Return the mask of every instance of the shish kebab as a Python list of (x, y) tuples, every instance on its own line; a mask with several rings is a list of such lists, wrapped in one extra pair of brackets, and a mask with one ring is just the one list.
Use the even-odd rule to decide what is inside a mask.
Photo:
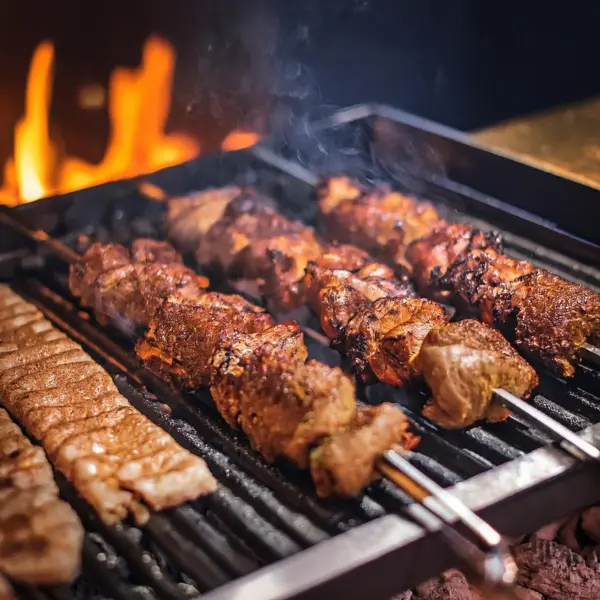
[(466, 224), (449, 224), (431, 203), (394, 191), (382, 184), (367, 189), (350, 178), (341, 176), (324, 180), (318, 188), (318, 202), (321, 222), (330, 236), (365, 248), (401, 273), (413, 279), (421, 293), (427, 296), (448, 298), (459, 306), (474, 309), (485, 322), (502, 332), (526, 356), (542, 363), (563, 377), (572, 377), (581, 358), (595, 362), (598, 356), (593, 345), (600, 337), (600, 296), (584, 286), (569, 282), (524, 260), (514, 260), (504, 255), (500, 235), (493, 233), (484, 233)]
[[(288, 310), (307, 302), (320, 317), (323, 330), (336, 346), (352, 359), (359, 373), (395, 385), (401, 385), (422, 372), (434, 395), (423, 413), (442, 427), (464, 427), (480, 419), (503, 420), (509, 416), (507, 406), (543, 430), (561, 438), (564, 447), (578, 458), (600, 458), (600, 451), (520, 398), (526, 398), (537, 384), (535, 372), (510, 346), (500, 334), (478, 321), (470, 320), (447, 324), (443, 308), (433, 301), (416, 298), (412, 287), (395, 279), (393, 271), (369, 257), (367, 253), (351, 245), (322, 244), (309, 226), (282, 216), (264, 199), (254, 193), (231, 187), (202, 192), (168, 201), (167, 232), (170, 238), (184, 250), (196, 249), (196, 260), (205, 265), (215, 265), (228, 276), (258, 279), (261, 291), (275, 311)], [(480, 244), (486, 237), (477, 232), (474, 236)]]
[[(150, 325), (146, 335), (138, 340), (136, 351), (147, 366), (164, 379), (180, 388), (193, 388), (208, 384), (219, 411), (229, 424), (244, 431), (256, 449), (268, 460), (284, 458), (302, 468), (310, 467), (319, 495), (355, 496), (371, 482), (377, 471), (398, 485), (445, 523), (462, 522), (476, 538), (477, 549), (468, 540), (447, 531), (457, 551), (463, 555), (479, 561), (478, 574), (491, 583), (510, 584), (515, 578), (514, 564), (500, 535), (454, 497), (417, 470), (396, 451), (402, 446), (411, 447), (417, 440), (407, 432), (407, 420), (400, 410), (387, 403), (357, 409), (352, 383), (339, 368), (332, 368), (313, 360), (306, 362), (307, 352), (299, 326), (294, 321), (274, 325), (266, 312), (236, 295), (203, 292), (187, 279), (170, 281), (171, 289), (154, 313), (152, 307), (158, 294), (164, 293), (171, 261), (181, 264), (179, 258), (167, 244), (138, 239), (130, 251), (116, 244), (93, 244), (72, 267), (69, 280), (71, 290), (105, 322), (110, 313), (103, 292), (109, 291), (115, 299), (127, 294), (131, 301), (120, 304), (119, 318), (126, 317), (137, 325)], [(141, 280), (151, 264), (156, 283)], [(488, 558), (480, 560), (477, 551), (483, 551)], [(137, 275), (132, 278), (127, 259)], [(170, 261), (158, 265), (155, 260)]]

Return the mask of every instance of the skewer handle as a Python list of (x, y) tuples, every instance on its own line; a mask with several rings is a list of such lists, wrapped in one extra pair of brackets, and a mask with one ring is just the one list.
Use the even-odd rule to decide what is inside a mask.
[(416, 468), (396, 451), (388, 450), (383, 455), (385, 461), (404, 475), (413, 483), (413, 489), (406, 490), (411, 496), (424, 504), (429, 509), (438, 510), (436, 505), (430, 507), (431, 500), (435, 501), (437, 505), (443, 507), (445, 515), (436, 515), (448, 523), (448, 514), (461, 522), (471, 531), (481, 547), (486, 551), (493, 550), (501, 545), (502, 539), (500, 534), (453, 495), (448, 492)]
[(556, 438), (557, 437), (561, 440), (560, 444), (566, 451), (579, 460), (592, 460), (596, 461), (600, 460), (600, 449), (581, 438), (581, 437), (539, 410), (533, 406), (507, 391), (503, 389), (495, 389), (494, 394), (495, 398), (512, 411), (535, 426)]
[[(379, 461), (378, 466), (379, 471), (427, 509), (450, 528), (443, 530), (452, 546), (483, 584), (495, 589), (513, 585), (516, 578), (517, 567), (500, 534), (453, 495), (449, 493), (416, 468), (396, 451), (388, 450)], [(453, 529), (456, 521), (462, 523), (470, 532), (476, 543), (476, 545)], [(515, 598), (508, 590), (503, 598)]]

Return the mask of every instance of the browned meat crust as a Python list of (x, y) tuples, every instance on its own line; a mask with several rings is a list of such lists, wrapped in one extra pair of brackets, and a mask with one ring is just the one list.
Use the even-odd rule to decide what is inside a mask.
[(320, 255), (321, 247), (311, 228), (307, 228), (301, 232), (269, 238), (250, 245), (238, 257), (240, 266), (239, 273), (248, 278), (256, 278), (263, 281), (259, 291), (267, 298), (271, 310), (278, 312), (285, 312), (301, 306), (304, 302), (303, 291), (301, 285), (307, 263)]
[(225, 274), (229, 274), (232, 267), (236, 267), (239, 277), (239, 265), (234, 264), (238, 254), (251, 245), (270, 238), (300, 233), (307, 228), (303, 224), (286, 219), (275, 210), (269, 200), (253, 193), (249, 193), (235, 198), (228, 204), (221, 218), (215, 222), (205, 234), (199, 237), (196, 253), (196, 258), (200, 264), (215, 266)]
[(170, 199), (168, 203), (167, 222), (167, 234), (170, 239), (177, 242), (177, 246), (183, 251), (190, 252), (195, 251), (201, 238), (207, 233), (211, 226), (223, 216), (228, 205), (231, 201), (242, 193), (241, 188), (231, 186), (223, 188), (204, 190), (200, 192)]
[(432, 204), (392, 190), (384, 184), (378, 184), (366, 192), (348, 178), (336, 177), (326, 179), (318, 190), (318, 201), (323, 223), (330, 238), (360, 246), (376, 256), (382, 257), (393, 262), (399, 269), (410, 273), (411, 268), (405, 257), (406, 248), (411, 242), (428, 234), (433, 230), (445, 224)]
[(311, 473), (316, 486), (318, 495), (324, 497), (332, 495), (351, 497), (358, 495), (362, 489), (369, 485), (375, 476), (376, 461), (386, 451), (398, 443), (406, 448), (412, 446), (416, 440), (408, 431), (408, 422), (403, 413), (391, 404), (384, 403), (377, 406), (370, 406), (359, 409), (347, 427), (334, 434), (311, 453), (310, 459)]
[(600, 328), (600, 296), (588, 288), (565, 280), (547, 271), (534, 268), (529, 262), (512, 259), (489, 250), (475, 251), (449, 268), (441, 283), (461, 300), (478, 309), (483, 320), (501, 331), (524, 354), (544, 363), (564, 377), (572, 376), (579, 361), (578, 350), (585, 341), (595, 342)]
[(409, 297), (414, 296), (414, 290), (408, 283), (398, 281), (388, 267), (374, 262), (369, 262), (354, 270), (339, 268), (332, 269), (327, 266), (322, 266), (320, 260), (308, 262), (302, 285), (307, 303), (317, 314), (321, 314), (319, 296), (325, 288), (347, 285), (355, 289), (363, 296), (366, 301), (372, 301), (384, 297)]
[(220, 336), (227, 332), (253, 333), (261, 331), (273, 324), (269, 314), (248, 302), (240, 296), (215, 293), (206, 293), (194, 303), (165, 302), (158, 310), (150, 323), (148, 331), (137, 343), (136, 352), (143, 362), (146, 368), (162, 379), (178, 387), (186, 389), (195, 389), (209, 384), (211, 359), (218, 346)]
[(98, 320), (102, 323), (123, 321), (127, 324), (146, 326), (161, 303), (170, 296), (174, 296), (193, 299), (199, 297), (208, 285), (206, 278), (199, 276), (181, 262), (181, 257), (168, 244), (151, 240), (142, 239), (134, 242), (130, 251), (123, 247), (115, 244), (93, 244), (70, 269), (69, 286), (72, 293), (81, 299), (82, 304), (93, 309)]
[(515, 280), (507, 289), (496, 295), (483, 312), (483, 316), (501, 330), (508, 338), (513, 340), (517, 348), (526, 355), (542, 361), (563, 377), (574, 376), (576, 365), (580, 362), (578, 351), (585, 342), (597, 343), (600, 329), (600, 296), (588, 288), (565, 280), (547, 271), (536, 270), (531, 273)]
[(45, 585), (69, 583), (80, 571), (80, 558), (83, 539), (83, 530), (77, 516), (68, 504), (59, 499), (51, 467), (41, 447), (33, 445), (4, 410), (0, 409), (0, 508), (0, 571), (14, 580), (31, 584)]
[(238, 428), (238, 420), (241, 410), (239, 404), (239, 387), (238, 380), (244, 369), (242, 361), (247, 359), (264, 345), (269, 345), (286, 355), (287, 362), (302, 364), (306, 361), (308, 354), (299, 325), (294, 320), (268, 327), (259, 333), (249, 334), (237, 331), (221, 335), (217, 350), (212, 358), (211, 371), (211, 395), (221, 415), (231, 427)]
[(524, 360), (498, 332), (475, 320), (465, 320), (447, 324), (431, 330), (421, 346), (420, 363), (424, 378), (432, 393), (432, 398), (422, 411), (425, 416), (444, 428), (463, 428), (485, 418), (490, 422), (505, 420), (510, 414), (509, 410), (493, 402), (493, 389), (502, 388), (526, 400), (538, 383), (537, 375), (530, 365)]
[(308, 468), (310, 450), (323, 440), (348, 424), (353, 418), (356, 408), (353, 384), (339, 368), (332, 368), (312, 360), (305, 363), (290, 360), (288, 354), (281, 350), (268, 345), (263, 345), (250, 355), (243, 357), (240, 361), (242, 372), (238, 379), (237, 422), (255, 447), (269, 462), (282, 457), (302, 468)]
[(364, 380), (368, 380), (374, 376), (377, 380), (401, 387), (420, 373), (419, 355), (424, 338), (432, 328), (438, 327), (447, 321), (447, 317), (442, 307), (437, 303), (423, 299), (382, 298), (359, 308), (349, 321), (341, 336), (336, 343), (352, 361), (357, 372)]
[[(332, 242), (323, 246), (321, 254), (315, 260), (316, 267), (327, 269), (341, 269), (349, 271), (356, 271), (374, 263), (371, 255), (356, 246), (348, 244), (340, 244), (336, 242)], [(393, 277), (393, 272), (387, 267), (387, 278)]]
[[(142, 503), (156, 510), (174, 506), (215, 490), (216, 484), (203, 460), (182, 448), (167, 434), (132, 407), (118, 392), (107, 372), (98, 365), (75, 343), (63, 336), (53, 341), (44, 341), (43, 335), (36, 335), (33, 343), (5, 343), (0, 331), (0, 343), (4, 350), (0, 355), (0, 393), (3, 405), (18, 418), (28, 432), (39, 438), (53, 464), (71, 480), (77, 490), (97, 511), (101, 519), (108, 524), (114, 523), (131, 513), (142, 523), (147, 517), (147, 511)], [(0, 286), (0, 310), (23, 301), (5, 286)]]
[[(503, 292), (498, 287), (509, 283), (526, 274), (533, 272), (534, 268), (529, 262), (520, 260), (512, 259), (489, 248), (484, 250), (476, 250), (466, 255), (448, 267), (445, 274), (439, 278), (440, 286), (444, 289), (449, 290), (456, 299), (465, 306), (473, 307), (481, 311), (485, 310), (485, 302), (489, 302), (496, 294)], [(487, 323), (490, 319), (485, 319)]]
[(414, 241), (409, 245), (406, 251), (406, 258), (412, 267), (412, 276), (420, 293), (424, 295), (439, 294), (439, 279), (446, 274), (447, 268), (474, 250), (490, 248), (498, 252), (502, 252), (502, 241), (500, 235), (496, 232), (484, 233), (465, 224), (452, 224), (436, 229), (428, 235)]
[(331, 340), (337, 339), (355, 313), (366, 304), (382, 298), (414, 298), (414, 291), (411, 286), (394, 278), (387, 268), (377, 263), (369, 263), (353, 272), (346, 270), (320, 267), (317, 261), (308, 264), (303, 281), (304, 294), (309, 305), (320, 318), (322, 329)]

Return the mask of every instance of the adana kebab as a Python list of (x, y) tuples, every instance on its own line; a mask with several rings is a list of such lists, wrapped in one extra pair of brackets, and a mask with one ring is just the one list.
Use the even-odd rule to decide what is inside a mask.
[(141, 524), (149, 517), (148, 509), (162, 510), (213, 492), (217, 485), (203, 460), (183, 448), (163, 430), (135, 409), (118, 391), (110, 375), (77, 344), (51, 325), (35, 306), (25, 301), (4, 284), (0, 286), (0, 402), (31, 436), (40, 441), (52, 464), (70, 480), (78, 492), (94, 508), (105, 523), (113, 524), (131, 514)]
[[(527, 398), (538, 382), (535, 372), (498, 333), (477, 320), (449, 323), (443, 307), (436, 302), (416, 297), (411, 286), (396, 279), (392, 270), (374, 260), (365, 252), (351, 245), (324, 244), (318, 241), (310, 227), (287, 219), (259, 196), (246, 191), (234, 196), (230, 187), (221, 194), (215, 189), (191, 198), (173, 199), (168, 204), (168, 234), (186, 248), (197, 245), (196, 259), (217, 266), (229, 276), (257, 279), (269, 305), (281, 309), (294, 308), (305, 301), (320, 318), (322, 328), (334, 347), (350, 358), (357, 372), (366, 381), (373, 378), (400, 387), (422, 374), (432, 391), (432, 399), (424, 409), (424, 415), (444, 428), (461, 428), (485, 418), (490, 421), (505, 420), (511, 413), (500, 404), (493, 401), (495, 389), (502, 388), (522, 398)], [(287, 238), (280, 235), (282, 231), (295, 232)]]
[[(298, 324), (294, 322), (275, 324), (268, 313), (237, 295), (206, 292), (198, 285), (191, 291), (189, 281), (180, 289), (175, 285), (159, 304), (158, 299), (165, 290), (164, 279), (174, 263), (178, 273), (182, 267), (181, 259), (168, 244), (137, 239), (130, 250), (115, 244), (92, 244), (71, 269), (69, 287), (101, 320), (115, 314), (114, 297), (119, 310), (149, 330), (138, 341), (135, 350), (149, 370), (178, 389), (195, 389), (208, 385), (217, 408), (231, 427), (242, 429), (256, 449), (269, 461), (284, 458), (301, 468), (310, 468), (319, 495), (356, 496), (374, 477), (376, 460), (395, 443), (410, 448), (417, 440), (407, 432), (408, 423), (403, 413), (389, 403), (357, 409), (353, 384), (341, 370), (307, 358), (308, 353)], [(126, 256), (133, 268), (124, 268), (121, 259)], [(145, 263), (152, 263), (155, 268), (145, 268)], [(138, 293), (143, 284), (146, 295)]]
[(563, 377), (572, 377), (587, 342), (597, 343), (600, 333), (600, 296), (584, 286), (569, 282), (526, 261), (514, 260), (502, 254), (502, 245), (498, 234), (484, 234), (468, 225), (446, 223), (431, 203), (393, 191), (383, 184), (366, 189), (347, 177), (333, 177), (324, 181), (319, 189), (318, 200), (321, 218), (330, 236), (341, 241), (351, 242), (367, 249), (398, 270), (412, 277), (424, 295), (444, 295), (477, 311), (483, 320), (503, 333), (526, 356), (542, 362)]
[[(509, 416), (508, 407), (541, 429), (562, 440), (563, 448), (578, 458), (599, 460), (600, 451), (525, 401), (537, 383), (536, 373), (510, 346), (501, 335), (478, 321), (445, 324), (446, 319), (441, 306), (434, 302), (416, 298), (412, 287), (394, 278), (394, 272), (354, 246), (321, 243), (307, 225), (286, 219), (268, 201), (249, 190), (228, 188), (195, 193), (185, 197), (168, 199), (167, 220), (168, 236), (187, 250), (197, 246), (196, 258), (201, 262), (207, 261), (231, 277), (256, 278), (262, 292), (275, 310), (288, 310), (307, 302), (321, 318), (322, 328), (335, 345), (352, 359), (357, 370), (364, 378), (374, 375), (380, 381), (400, 385), (422, 373), (434, 394), (424, 410), (425, 415), (443, 427), (452, 428), (467, 426), (480, 419), (503, 420)], [(463, 233), (453, 250), (499, 243), (497, 234)], [(424, 222), (434, 221), (430, 210)]]
[[(76, 514), (68, 504), (59, 499), (57, 486), (54, 480), (51, 467), (42, 448), (32, 444), (4, 409), (0, 409), (0, 471), (2, 482), (0, 490), (0, 572), (14, 581), (38, 585), (51, 585), (70, 582), (79, 574), (81, 552), (83, 540), (83, 529)], [(7, 344), (1, 344), (2, 353), (6, 352)]]

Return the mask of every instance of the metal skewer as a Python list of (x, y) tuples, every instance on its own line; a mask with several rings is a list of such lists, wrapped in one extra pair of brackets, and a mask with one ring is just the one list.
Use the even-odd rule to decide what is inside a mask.
[(523, 400), (503, 389), (494, 389), (493, 392), (495, 399), (528, 422), (555, 438), (559, 437), (561, 447), (568, 452), (578, 460), (592, 460), (596, 461), (600, 460), (600, 450), (558, 422), (539, 410), (529, 403)]
[[(464, 560), (475, 576), (495, 599), (513, 599), (517, 596), (510, 590), (516, 580), (518, 569), (506, 542), (500, 534), (453, 495), (445, 490), (416, 468), (398, 452), (394, 450), (387, 450), (377, 463), (377, 470), (422, 505), (447, 526), (442, 531), (454, 551)], [(474, 542), (455, 531), (454, 526), (458, 522), (465, 526)]]

